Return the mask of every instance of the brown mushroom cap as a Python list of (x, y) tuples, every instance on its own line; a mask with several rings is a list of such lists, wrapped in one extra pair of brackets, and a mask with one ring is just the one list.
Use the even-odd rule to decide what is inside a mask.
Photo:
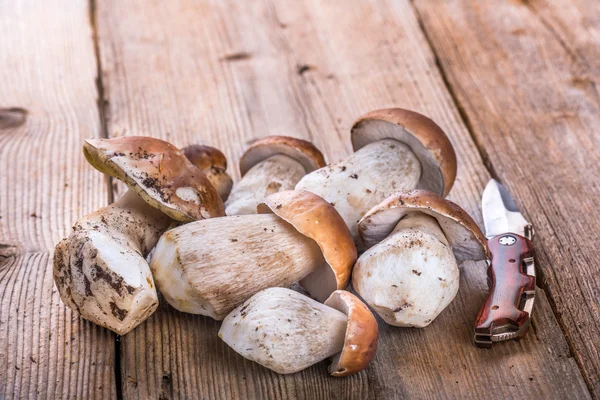
[(316, 242), (319, 246), (327, 264), (313, 272), (301, 280), (301, 284), (309, 293), (320, 301), (324, 301), (337, 289), (343, 289), (347, 287), (352, 268), (357, 258), (357, 251), (350, 232), (343, 219), (332, 205), (320, 197), (310, 192), (304, 191), (289, 190), (272, 194), (265, 199), (265, 203), (260, 204), (257, 209), (258, 214), (273, 213), (292, 225), (297, 231)]
[(450, 141), (446, 135), (438, 125), (430, 119), (416, 112), (398, 108), (391, 108), (372, 111), (360, 117), (353, 125), (351, 132), (351, 139), (354, 151), (356, 151), (372, 142), (384, 139), (395, 139), (409, 146), (420, 162), (422, 167), (422, 174), (417, 188), (428, 190), (445, 197), (452, 187), (456, 176), (457, 168), (456, 154)]
[(301, 163), (308, 173), (325, 166), (326, 164), (322, 154), (312, 143), (304, 140), (285, 136), (267, 136), (256, 141), (248, 148), (242, 156), (239, 163), (241, 176), (244, 176), (248, 170), (260, 162), (274, 155), (279, 154), (285, 155)]
[(401, 219), (408, 213), (418, 211), (431, 216), (436, 219), (454, 252), (457, 261), (472, 260), (481, 260), (489, 258), (490, 254), (486, 238), (474, 220), (458, 205), (431, 192), (423, 190), (414, 190), (407, 193), (398, 193), (391, 196), (369, 211), (359, 222), (359, 233), (366, 248), (370, 248), (384, 239), (390, 234)]
[(231, 191), (233, 184), (232, 178), (226, 173), (227, 165), (227, 160), (224, 154), (219, 150), (210, 146), (196, 144), (192, 144), (184, 147), (181, 149), (190, 162), (200, 169), (205, 175), (218, 192), (223, 201), (226, 201)]
[(342, 352), (335, 356), (329, 369), (331, 375), (338, 377), (343, 377), (360, 371), (366, 368), (376, 354), (379, 330), (377, 322), (372, 313), (364, 303), (351, 293), (343, 290), (337, 290), (325, 301), (325, 305), (334, 308), (348, 316), (348, 321), (345, 338), (344, 345)]
[(179, 149), (165, 141), (153, 138), (132, 136), (107, 139), (87, 139), (83, 149), (85, 157), (91, 165), (103, 173), (121, 180), (137, 193), (149, 204), (176, 220), (184, 222), (221, 216), (225, 214), (222, 200), (203, 172), (192, 164)]
[(223, 170), (227, 170), (227, 160), (224, 154), (216, 148), (210, 146), (195, 144), (185, 146), (181, 149), (186, 157), (190, 160), (191, 163), (202, 170), (206, 170), (210, 168), (217, 168)]

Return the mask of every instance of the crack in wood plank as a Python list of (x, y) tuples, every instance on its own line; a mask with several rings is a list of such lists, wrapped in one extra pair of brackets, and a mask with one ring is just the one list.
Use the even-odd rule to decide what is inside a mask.
[[(89, 0), (89, 13), (90, 23), (92, 30), (92, 37), (94, 48), (94, 52), (96, 63), (96, 80), (95, 80), (98, 98), (97, 103), (98, 112), (100, 120), (100, 136), (103, 138), (109, 138), (108, 132), (109, 106), (105, 93), (102, 64), (100, 54), (96, 15), (96, 0)], [(114, 342), (114, 374), (116, 398), (120, 400), (123, 398), (122, 385), (121, 360), (121, 341), (119, 335), (115, 335)], [(105, 174), (105, 181), (108, 205), (113, 203), (115, 198), (113, 190), (113, 178)]]
[[(481, 122), (487, 117), (479, 115), (481, 108), (485, 112), (486, 106), (502, 108), (501, 97), (518, 99), (519, 95), (527, 92), (528, 79), (523, 79), (516, 84), (509, 79), (495, 92), (487, 82), (495, 81), (494, 73), (498, 71), (487, 67), (494, 64), (494, 56), (497, 52), (496, 62), (505, 62), (501, 55), (510, 53), (509, 41), (501, 37), (508, 21), (514, 22), (519, 19), (511, 18), (506, 14), (511, 5), (505, 5), (502, 9), (484, 10), (479, 6), (476, 12), (478, 18), (487, 18), (487, 21), (477, 21), (478, 26), (486, 26), (485, 43), (500, 43), (495, 54), (484, 44), (479, 47), (487, 49), (486, 57), (492, 60), (485, 63), (475, 63), (462, 68), (456, 64), (457, 59), (468, 60), (475, 60), (478, 56), (468, 55), (470, 47), (465, 44), (477, 43), (480, 39), (476, 36), (478, 28), (471, 26), (473, 19), (459, 21), (456, 26), (461, 27), (448, 36), (445, 32), (446, 24), (453, 24), (452, 18), (443, 22), (437, 18), (428, 3), (412, 1), (421, 22), (422, 28), (429, 39), (430, 44), (440, 61), (440, 67), (446, 77), (445, 81), (462, 112), (482, 156), (488, 159), (489, 165), (508, 170), (506, 158), (496, 153), (492, 158), (488, 152), (488, 147), (494, 151), (495, 140), (490, 140), (486, 131), (488, 127)], [(573, 299), (565, 299), (561, 284), (566, 275), (551, 266), (563, 263), (562, 259), (568, 257), (572, 266), (582, 265), (574, 251), (587, 253), (585, 248), (575, 243), (577, 236), (568, 235), (563, 242), (558, 234), (570, 224), (557, 217), (555, 208), (536, 207), (536, 212), (544, 215), (548, 227), (555, 231), (549, 233), (556, 237), (558, 249), (566, 249), (557, 252), (555, 245), (547, 243), (538, 251), (541, 262), (536, 266), (540, 277), (541, 285), (550, 303), (552, 310), (569, 346), (569, 350), (582, 374), (591, 393), (596, 397), (600, 397), (600, 386), (597, 381), (598, 367), (595, 363), (594, 351), (581, 341), (595, 342), (587, 336), (593, 331), (594, 318), (581, 320), (581, 312), (590, 316), (598, 314), (589, 295), (590, 280), (575, 280), (569, 290), (570, 296), (579, 299), (578, 304), (569, 304)], [(584, 91), (590, 86), (594, 94), (591, 109), (598, 106), (598, 93), (595, 81), (588, 78), (598, 66), (593, 64), (593, 55), (586, 56), (578, 51), (577, 45), (582, 42), (577, 35), (579, 28), (586, 26), (571, 19), (579, 14), (573, 11), (578, 8), (588, 10), (585, 1), (569, 3), (558, 0), (543, 3), (531, 1), (513, 2), (515, 7), (524, 7), (532, 18), (538, 21), (542, 29), (536, 28), (535, 24), (525, 24), (528, 30), (521, 28), (513, 28), (510, 33), (526, 40), (529, 36), (538, 43), (544, 44), (538, 53), (529, 55), (530, 60), (535, 62), (528, 63), (525, 57), (522, 62), (517, 62), (521, 67), (535, 64), (536, 76), (544, 71), (544, 57), (552, 58), (550, 77), (559, 77), (563, 69), (576, 75), (570, 80), (571, 85)], [(566, 144), (571, 139), (580, 139), (582, 135), (577, 133), (579, 116), (578, 111), (556, 111), (553, 107), (550, 117), (556, 120), (564, 120), (573, 127), (562, 134)], [(556, 93), (538, 97), (539, 101), (524, 105), (525, 110), (535, 107), (528, 118), (535, 120), (535, 114), (543, 111), (553, 104), (542, 100), (546, 98), (560, 99), (566, 96), (560, 91), (562, 87), (560, 83), (553, 82), (549, 88), (556, 86)], [(453, 4), (446, 3), (442, 6), (455, 9), (435, 11), (459, 19), (467, 14), (462, 11), (472, 9), (463, 2), (458, 1)], [(542, 204), (547, 203), (546, 199), (538, 198), (539, 189), (530, 195), (535, 201), (520, 200), (529, 204)], [(504, 93), (503, 88), (522, 88), (521, 92), (514, 97), (509, 89)], [(523, 167), (526, 176), (535, 176), (525, 161)], [(470, 76), (469, 67), (479, 64), (476, 75)], [(553, 49), (552, 40), (558, 45), (566, 57), (561, 57), (560, 52)], [(585, 106), (579, 104), (571, 95), (569, 104), (578, 105), (577, 110)], [(495, 18), (503, 22), (494, 27), (488, 22)], [(579, 321), (575, 327), (573, 315), (576, 311), (580, 316)], [(480, 106), (473, 105), (469, 93), (473, 95)], [(527, 16), (522, 16), (521, 22), (516, 22), (517, 26), (527, 20)], [(510, 42), (517, 52), (519, 42)], [(542, 169), (547, 173), (552, 173), (552, 166)], [(504, 75), (511, 76), (510, 72), (501, 67)], [(480, 97), (479, 90), (484, 91), (485, 101)], [(520, 123), (512, 118), (508, 117), (514, 125)], [(469, 34), (469, 40), (464, 42), (464, 34)], [(504, 177), (508, 180), (512, 174), (504, 173)], [(580, 332), (582, 325), (586, 327), (586, 333)], [(588, 261), (595, 265), (592, 254)], [(595, 338), (600, 331), (600, 327), (596, 327)], [(519, 129), (514, 129), (514, 135), (519, 135)], [(478, 79), (479, 76), (485, 76), (485, 80)], [(534, 121), (532, 128), (534, 132), (536, 125)], [(577, 175), (570, 179), (577, 181)], [(588, 34), (588, 39), (592, 39), (592, 34)], [(546, 245), (550, 253), (546, 254)], [(475, 123), (472, 118), (479, 118)], [(553, 127), (546, 127), (551, 132)], [(535, 155), (532, 163), (536, 164)], [(560, 33), (557, 26), (563, 29)], [(509, 109), (502, 113), (510, 113)], [(494, 119), (493, 115), (486, 119)], [(425, 17), (429, 18), (425, 24)], [(519, 168), (519, 175), (523, 174)], [(578, 222), (571, 220), (571, 224)]]

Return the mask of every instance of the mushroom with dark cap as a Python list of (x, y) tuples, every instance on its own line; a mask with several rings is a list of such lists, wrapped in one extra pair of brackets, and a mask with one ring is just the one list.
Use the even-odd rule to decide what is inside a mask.
[[(84, 146), (85, 155), (89, 162), (101, 171), (110, 171), (111, 175), (121, 177), (131, 188), (122, 197), (112, 204), (83, 217), (77, 221), (70, 236), (59, 243), (56, 247), (54, 258), (54, 279), (63, 301), (83, 317), (97, 324), (108, 328), (119, 334), (127, 333), (153, 313), (158, 305), (158, 299), (152, 276), (145, 257), (172, 222), (167, 214), (186, 220), (190, 218), (223, 215), (223, 205), (215, 190), (201, 171), (189, 162), (180, 150), (161, 140), (144, 137), (125, 137), (127, 138), (89, 140)], [(176, 195), (180, 189), (191, 194), (197, 191), (199, 202), (184, 200)]]
[(365, 369), (376, 354), (378, 335), (378, 328), (376, 320), (367, 306), (351, 293), (343, 290), (337, 290), (322, 304), (306, 296), (286, 288), (270, 288), (261, 291), (231, 312), (224, 320), (218, 336), (242, 356), (281, 374), (295, 373), (329, 357), (334, 357), (329, 369), (331, 375), (339, 377), (350, 375)]
[(312, 295), (323, 302), (334, 290), (346, 288), (357, 254), (349, 230), (335, 208), (318, 196), (309, 192), (295, 191), (283, 191), (268, 196), (258, 210), (264, 214), (234, 216), (193, 222), (167, 231), (160, 239), (153, 253), (150, 266), (158, 288), (173, 307), (184, 312), (206, 315), (218, 320), (222, 319), (234, 308), (262, 289), (277, 286), (288, 286), (297, 281)]
[(231, 191), (233, 183), (232, 179), (226, 171), (227, 167), (227, 160), (224, 154), (219, 150), (213, 147), (204, 145), (195, 144), (186, 146), (181, 149), (190, 162), (202, 170), (208, 179), (215, 188), (223, 201), (226, 201)]
[(258, 205), (263, 202), (266, 196), (280, 191), (291, 190), (304, 175), (324, 166), (325, 162), (321, 152), (311, 143), (304, 140), (283, 136), (268, 136), (254, 142), (245, 152), (241, 158), (239, 165), (242, 178), (235, 186), (226, 204), (226, 215), (237, 215), (254, 214)]
[(351, 139), (355, 153), (336, 164), (332, 164), (304, 176), (296, 186), (296, 189), (314, 192), (333, 204), (343, 217), (357, 241), (357, 223), (364, 214), (393, 193), (410, 191), (416, 188), (429, 190), (442, 196), (446, 196), (453, 184), (457, 171), (456, 156), (451, 143), (440, 127), (427, 117), (412, 111), (395, 108), (373, 111), (359, 118), (354, 124), (351, 131)]
[(482, 260), (490, 257), (485, 237), (477, 225), (467, 213), (457, 205), (429, 191), (415, 190), (408, 193), (393, 195), (371, 210), (360, 220), (358, 227), (362, 240), (368, 250), (361, 255), (353, 270), (352, 285), (358, 294), (389, 324), (397, 326), (425, 327), (430, 324), (455, 297), (459, 286), (459, 273), (457, 262), (468, 260)]

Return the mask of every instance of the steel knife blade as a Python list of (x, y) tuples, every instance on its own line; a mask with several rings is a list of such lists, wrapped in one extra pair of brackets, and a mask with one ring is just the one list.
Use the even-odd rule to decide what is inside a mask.
[(528, 329), (533, 308), (535, 293), (535, 275), (533, 246), (531, 242), (533, 235), (532, 227), (518, 210), (514, 201), (504, 186), (492, 179), (487, 185), (482, 195), (482, 210), (488, 246), (492, 255), (488, 263), (488, 282), (490, 292), (478, 315), (475, 325), (475, 345), (482, 347), (491, 347), (493, 343), (521, 337), (525, 335)]

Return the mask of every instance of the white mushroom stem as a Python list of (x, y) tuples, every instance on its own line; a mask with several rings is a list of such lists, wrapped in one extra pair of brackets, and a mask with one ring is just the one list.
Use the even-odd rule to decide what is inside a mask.
[(403, 191), (409, 191), (417, 187), (421, 174), (421, 166), (419, 161), (408, 145), (392, 139), (384, 139), (365, 146), (346, 159), (336, 164), (332, 164), (317, 170), (303, 177), (296, 186), (296, 190), (305, 190), (310, 191), (322, 197), (335, 206), (352, 232), (355, 242), (358, 240), (357, 223), (366, 212), (381, 202), (394, 192)]
[(353, 271), (353, 286), (360, 295), (388, 324), (399, 326), (424, 327), (430, 324), (439, 314), (456, 296), (459, 284), (459, 270), (453, 253), (436, 219), (421, 212), (410, 213), (399, 222), (391, 234), (377, 245), (366, 251), (358, 260)]
[(150, 264), (157, 286), (170, 304), (180, 311), (205, 315), (221, 321), (234, 308), (262, 289), (275, 286), (289, 286), (325, 264), (322, 253), (316, 242), (299, 233), (294, 227), (273, 214), (261, 214), (218, 218), (193, 222), (168, 231), (162, 236), (157, 245)]
[(348, 317), (339, 311), (291, 290), (282, 288), (272, 288), (261, 291), (230, 313), (224, 320), (218, 336), (242, 356), (258, 363), (280, 374), (287, 374), (300, 371), (318, 362), (341, 352), (344, 345)]
[(112, 204), (82, 218), (76, 223), (70, 236), (57, 244), (54, 261), (54, 275), (62, 300), (85, 318), (95, 323), (108, 328), (119, 334), (127, 333), (154, 312), (158, 305), (158, 299), (150, 269), (144, 257), (156, 243), (163, 232), (169, 225), (172, 220), (160, 211), (150, 206), (133, 191), (129, 190), (118, 200)]
[(225, 205), (227, 215), (237, 215), (256, 214), (256, 207), (263, 202), (266, 196), (281, 191), (294, 189), (294, 187), (306, 173), (305, 169), (300, 162), (290, 157), (281, 154), (277, 154), (262, 161), (253, 166), (234, 187)]

